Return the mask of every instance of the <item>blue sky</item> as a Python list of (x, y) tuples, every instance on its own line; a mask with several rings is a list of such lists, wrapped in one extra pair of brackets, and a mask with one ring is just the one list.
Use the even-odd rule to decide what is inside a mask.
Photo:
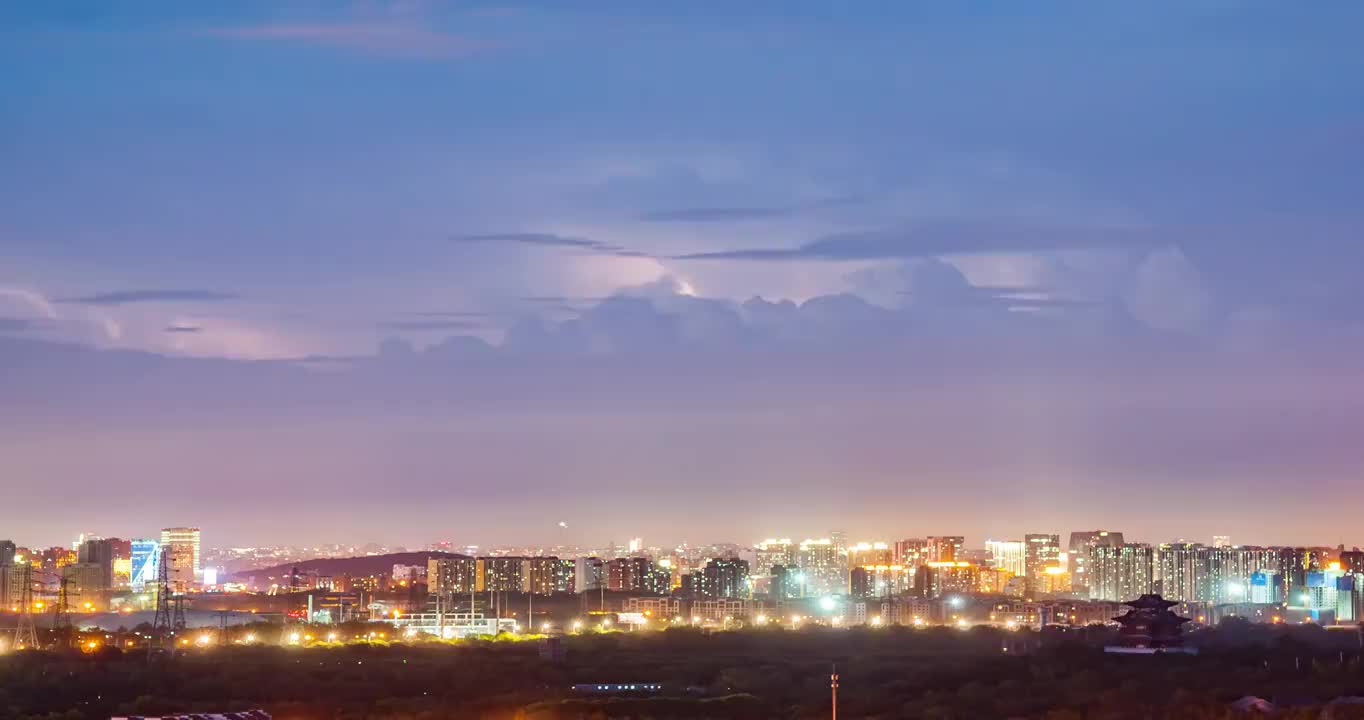
[[(863, 523), (867, 534), (1019, 533), (1038, 529), (1014, 516), (989, 527), (965, 511), (952, 528), (918, 528), (926, 504), (952, 502), (939, 477), (969, 478), (1004, 497), (1087, 497), (1088, 504), (1064, 511), (1038, 505), (1036, 522), (1172, 531), (1134, 509), (1111, 509), (1123, 481), (1168, 488), (1302, 487), (1300, 515), (1358, 478), (1361, 402), (1349, 378), (1364, 349), (1360, 189), (1364, 184), (1364, 11), (1356, 2), (1286, 3), (1205, 0), (1173, 3), (441, 3), (7, 4), (0, 14), (0, 363), (19, 412), (0, 420), (0, 444), (36, 508), (57, 508), (62, 486), (96, 474), (122, 486), (203, 471), (219, 439), (239, 438), (239, 456), (271, 452), (301, 499), (328, 487), (364, 488), (409, 466), (410, 492), (488, 510), (471, 538), (508, 540), (554, 523), (496, 517), (516, 487), (583, 499), (592, 489), (649, 476), (657, 496), (620, 498), (622, 509), (653, 501), (687, 503), (685, 487), (744, 488), (752, 494), (693, 530), (681, 509), (660, 532), (766, 536)], [(932, 430), (934, 417), (1040, 419), (1058, 412), (1052, 433), (1004, 424), (919, 459), (897, 455), (898, 426)], [(192, 481), (182, 501), (122, 494), (128, 528), (184, 523), (214, 490)], [(685, 459), (660, 469), (636, 453), (590, 452), (625, 428), (644, 446), (673, 434), (688, 415)], [(521, 466), (458, 429), (477, 418), (558, 462)], [(410, 415), (390, 397), (421, 398), (423, 386), (469, 383), (498, 390), (486, 404), (443, 396)], [(1211, 492), (1170, 523), (1192, 521), (1222, 501), (1243, 525), (1262, 497)], [(183, 465), (165, 464), (168, 430), (189, 415), (215, 440), (185, 445)], [(1151, 386), (1187, 399), (1115, 411), (1110, 388)], [(125, 416), (118, 448), (77, 463), (63, 443), (83, 443)], [(373, 532), (411, 543), (456, 531), (440, 513), (403, 528)], [(287, 453), (249, 429), (288, 416), (305, 436)], [(731, 399), (755, 368), (771, 368), (761, 412)], [(808, 508), (826, 497), (831, 474), (859, 492), (826, 518)], [(238, 542), (255, 532), (228, 508), (199, 522)], [(100, 521), (93, 510), (50, 529), (46, 520), (19, 529), (61, 536)], [(196, 400), (128, 380), (152, 376), (176, 388), (233, 388), (234, 396), (195, 390)], [(277, 535), (322, 541), (330, 526), (317, 520)], [(754, 519), (753, 504), (791, 489), (792, 502)], [(791, 422), (815, 402), (837, 428)], [(629, 522), (593, 517), (602, 535), (639, 533)], [(1307, 518), (1276, 539), (1289, 542), (1317, 531)], [(316, 459), (342, 445), (355, 457), (331, 466)], [(882, 388), (934, 401), (887, 404)], [(407, 518), (415, 504), (393, 499), (385, 518)], [(595, 388), (589, 398), (552, 389), (560, 384)]]

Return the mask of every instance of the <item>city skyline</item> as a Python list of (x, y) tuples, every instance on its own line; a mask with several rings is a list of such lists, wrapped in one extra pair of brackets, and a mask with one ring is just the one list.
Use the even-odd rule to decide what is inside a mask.
[(493, 544), (572, 537), (736, 541), (837, 526), (872, 537), (953, 532), (975, 539), (1109, 526), (1154, 542), (1206, 531), (1267, 544), (1364, 545), (1355, 510), (1364, 462), (1364, 247), (1357, 189), (1364, 185), (1363, 5), (1330, 0), (1308, 12), (1273, 1), (967, 7), (877, 2), (854, 11), (811, 0), (683, 3), (299, 3), (245, 0), (216, 8), (153, 0), (130, 7), (66, 7), (29, 3), (0, 7), (0, 291), (0, 535), (59, 541), (96, 527), (136, 538), (169, 524), (202, 526), (207, 544), (303, 544), (352, 535), (394, 546), (444, 537)]

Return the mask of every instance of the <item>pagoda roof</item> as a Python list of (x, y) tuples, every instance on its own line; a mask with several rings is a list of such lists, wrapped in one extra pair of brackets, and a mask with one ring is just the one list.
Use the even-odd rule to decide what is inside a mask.
[(1137, 599), (1123, 603), (1124, 605), (1138, 609), (1153, 610), (1167, 609), (1179, 604), (1177, 601), (1165, 600), (1160, 594), (1143, 594)]

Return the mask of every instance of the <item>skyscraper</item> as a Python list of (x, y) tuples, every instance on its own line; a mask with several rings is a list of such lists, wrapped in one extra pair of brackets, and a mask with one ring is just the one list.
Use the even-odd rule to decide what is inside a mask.
[(1130, 600), (1153, 591), (1153, 549), (1149, 544), (1135, 543), (1118, 546), (1098, 545), (1093, 548), (1092, 563), (1089, 569), (1089, 598), (1096, 600), (1119, 601)]
[(747, 561), (731, 558), (718, 558), (710, 560), (702, 571), (700, 581), (696, 586), (701, 596), (711, 598), (740, 598), (745, 596), (749, 569)]
[(113, 586), (113, 582), (115, 554), (114, 541), (102, 538), (94, 538), (83, 541), (78, 548), (78, 564), (93, 566), (81, 573), (82, 587), (89, 591), (107, 590)]
[(1040, 592), (1040, 587), (1043, 582), (1045, 572), (1047, 567), (1058, 567), (1061, 549), (1059, 535), (1042, 533), (1031, 533), (1025, 535), (1024, 541), (1025, 551), (1025, 569), (1026, 585), (1029, 592)]
[(806, 592), (811, 595), (842, 594), (847, 592), (847, 557), (838, 552), (831, 539), (823, 539), (819, 540), (807, 539), (800, 544), (798, 562), (804, 575)]
[(1068, 547), (1071, 580), (1073, 588), (1078, 591), (1085, 591), (1090, 585), (1088, 578), (1093, 557), (1093, 548), (1100, 545), (1113, 546), (1121, 546), (1124, 542), (1123, 533), (1104, 530), (1072, 532), (1069, 538)]
[(175, 592), (181, 593), (186, 592), (196, 584), (201, 574), (201, 556), (200, 552), (201, 532), (199, 528), (191, 527), (164, 528), (161, 533), (161, 550), (164, 560), (168, 565), (168, 579)]
[(929, 536), (927, 540), (927, 562), (956, 562), (962, 559), (962, 549), (964, 542), (964, 536)]
[(987, 540), (985, 545), (991, 566), (995, 568), (1007, 571), (1013, 575), (1021, 577), (1026, 574), (1026, 562), (1025, 543), (1021, 541), (1005, 541)]
[(603, 589), (606, 582), (604, 561), (600, 558), (594, 557), (580, 557), (575, 560), (575, 576), (574, 589), (578, 593)]

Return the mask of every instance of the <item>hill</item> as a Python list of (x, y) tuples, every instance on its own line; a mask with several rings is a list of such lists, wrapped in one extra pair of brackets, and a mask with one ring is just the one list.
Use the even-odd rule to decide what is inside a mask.
[(395, 564), (425, 566), (430, 558), (461, 558), (469, 556), (436, 551), (422, 551), (344, 558), (320, 558), (236, 572), (229, 578), (241, 581), (253, 576), (258, 579), (271, 578), (286, 578), (296, 567), (300, 574), (366, 576), (390, 573)]

